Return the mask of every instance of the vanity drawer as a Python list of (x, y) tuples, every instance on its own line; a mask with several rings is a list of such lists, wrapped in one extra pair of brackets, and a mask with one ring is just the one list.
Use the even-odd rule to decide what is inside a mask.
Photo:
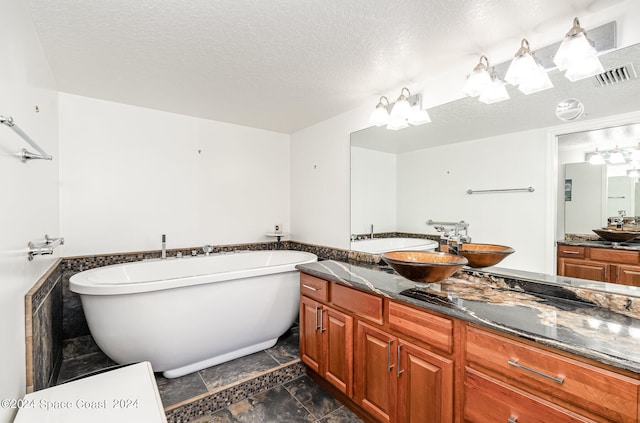
[(564, 245), (558, 245), (558, 257), (577, 258), (585, 258), (585, 247), (570, 246)]
[(381, 297), (363, 292), (337, 283), (332, 283), (332, 304), (333, 304), (359, 316), (369, 319), (379, 324), (383, 324), (383, 301)]
[(464, 388), (465, 394), (464, 416), (466, 422), (489, 423), (521, 422), (542, 423), (562, 423), (593, 422), (593, 421), (534, 396), (513, 388), (503, 383), (477, 372), (467, 368)]
[(316, 300), (324, 302), (328, 302), (328, 283), (327, 281), (304, 273), (300, 273), (300, 294)]
[(626, 264), (640, 264), (638, 251), (626, 251), (613, 249), (595, 248), (590, 248), (589, 255), (591, 260), (596, 260), (612, 262)]
[(453, 322), (449, 319), (441, 317), (393, 302), (389, 302), (389, 320), (390, 328), (395, 331), (415, 338), (425, 343), (448, 353), (452, 353), (453, 349)]
[(545, 394), (565, 407), (586, 410), (615, 422), (637, 422), (638, 414), (638, 400), (640, 381), (557, 354), (477, 329), (469, 327), (467, 331), (466, 346), (467, 362), (470, 367), (483, 368), (502, 376), (504, 380), (518, 388), (540, 394)]

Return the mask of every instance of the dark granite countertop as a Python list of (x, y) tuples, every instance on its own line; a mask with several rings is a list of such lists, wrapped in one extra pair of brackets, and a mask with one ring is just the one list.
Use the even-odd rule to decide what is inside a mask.
[(634, 240), (627, 242), (617, 243), (600, 239), (576, 239), (574, 240), (563, 240), (557, 241), (557, 245), (580, 246), (588, 247), (605, 248), (625, 250), (640, 251), (640, 241)]
[(297, 266), (303, 272), (328, 280), (410, 304), (536, 342), (620, 368), (640, 373), (640, 296), (631, 288), (561, 277), (536, 277), (537, 274), (494, 268), (478, 270), (465, 268), (441, 283), (424, 284), (413, 282), (399, 275), (387, 266), (353, 264), (329, 260)]

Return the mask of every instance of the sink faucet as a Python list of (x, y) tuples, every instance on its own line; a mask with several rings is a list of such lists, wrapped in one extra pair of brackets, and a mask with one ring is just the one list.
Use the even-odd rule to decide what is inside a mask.
[(162, 234), (162, 244), (161, 259), (165, 259), (167, 258), (166, 243), (166, 234)]
[(449, 253), (458, 255), (462, 244), (471, 242), (471, 238), (468, 234), (468, 228), (469, 224), (463, 221), (457, 222), (436, 222), (430, 219), (426, 224), (434, 226), (437, 232), (442, 232), (440, 239), (440, 250), (442, 250), (442, 246), (446, 245)]

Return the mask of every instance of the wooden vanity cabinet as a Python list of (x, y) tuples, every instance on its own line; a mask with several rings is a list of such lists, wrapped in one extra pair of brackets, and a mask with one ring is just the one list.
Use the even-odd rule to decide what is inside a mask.
[[(299, 323), (301, 360), (312, 370), (321, 376), (341, 392), (348, 396), (352, 396), (353, 360), (353, 317), (334, 309), (327, 305), (303, 295), (300, 301), (300, 316)], [(301, 292), (306, 294), (304, 285), (317, 287), (309, 283), (309, 278), (301, 278)], [(318, 290), (310, 292), (317, 294)], [(317, 281), (326, 282), (318, 279)]]
[(636, 286), (640, 286), (640, 251), (619, 250), (606, 248), (582, 247), (578, 246), (558, 245), (557, 272), (559, 276), (564, 276), (591, 280)]
[(466, 333), (465, 420), (476, 422), (532, 421), (537, 422), (600, 422), (637, 423), (639, 416), (638, 400), (640, 393), (640, 381), (564, 355), (472, 326), (468, 326)]

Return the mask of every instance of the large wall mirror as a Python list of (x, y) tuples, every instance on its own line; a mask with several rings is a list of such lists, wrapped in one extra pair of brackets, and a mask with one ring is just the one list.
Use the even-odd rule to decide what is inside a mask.
[[(377, 233), (438, 234), (426, 223), (430, 219), (441, 221), (464, 221), (469, 223), (469, 234), (473, 241), (511, 246), (517, 251), (501, 263), (500, 267), (543, 273), (553, 273), (555, 269), (555, 240), (565, 232), (564, 199), (558, 193), (565, 193), (563, 166), (570, 161), (558, 156), (565, 143), (577, 145), (576, 137), (556, 138), (567, 127), (566, 133), (581, 132), (575, 129), (584, 123), (585, 128), (596, 129), (588, 123), (640, 111), (640, 81), (634, 74), (640, 70), (640, 44), (600, 55), (605, 69), (627, 65), (633, 79), (617, 84), (599, 87), (594, 77), (570, 83), (557, 69), (549, 73), (554, 88), (527, 96), (509, 86), (510, 100), (489, 105), (481, 103), (475, 98), (465, 98), (430, 109), (431, 123), (396, 131), (372, 127), (351, 134), (351, 234), (358, 234)], [(576, 98), (584, 104), (585, 115), (567, 125), (555, 115), (557, 104), (569, 98)], [(599, 216), (596, 224), (602, 227), (611, 206), (614, 210), (621, 206), (599, 203), (593, 213)], [(590, 134), (581, 134), (589, 140), (588, 151), (608, 149), (612, 141), (607, 139), (601, 146)], [(517, 189), (531, 187), (533, 191), (469, 194), (467, 190)], [(585, 146), (579, 153), (573, 153), (577, 162), (585, 162)], [(597, 196), (602, 197), (602, 186), (592, 187)], [(633, 213), (628, 205), (628, 214), (640, 214), (634, 203)], [(638, 145), (637, 134), (635, 140), (624, 142)], [(601, 182), (606, 185), (606, 168)]]

